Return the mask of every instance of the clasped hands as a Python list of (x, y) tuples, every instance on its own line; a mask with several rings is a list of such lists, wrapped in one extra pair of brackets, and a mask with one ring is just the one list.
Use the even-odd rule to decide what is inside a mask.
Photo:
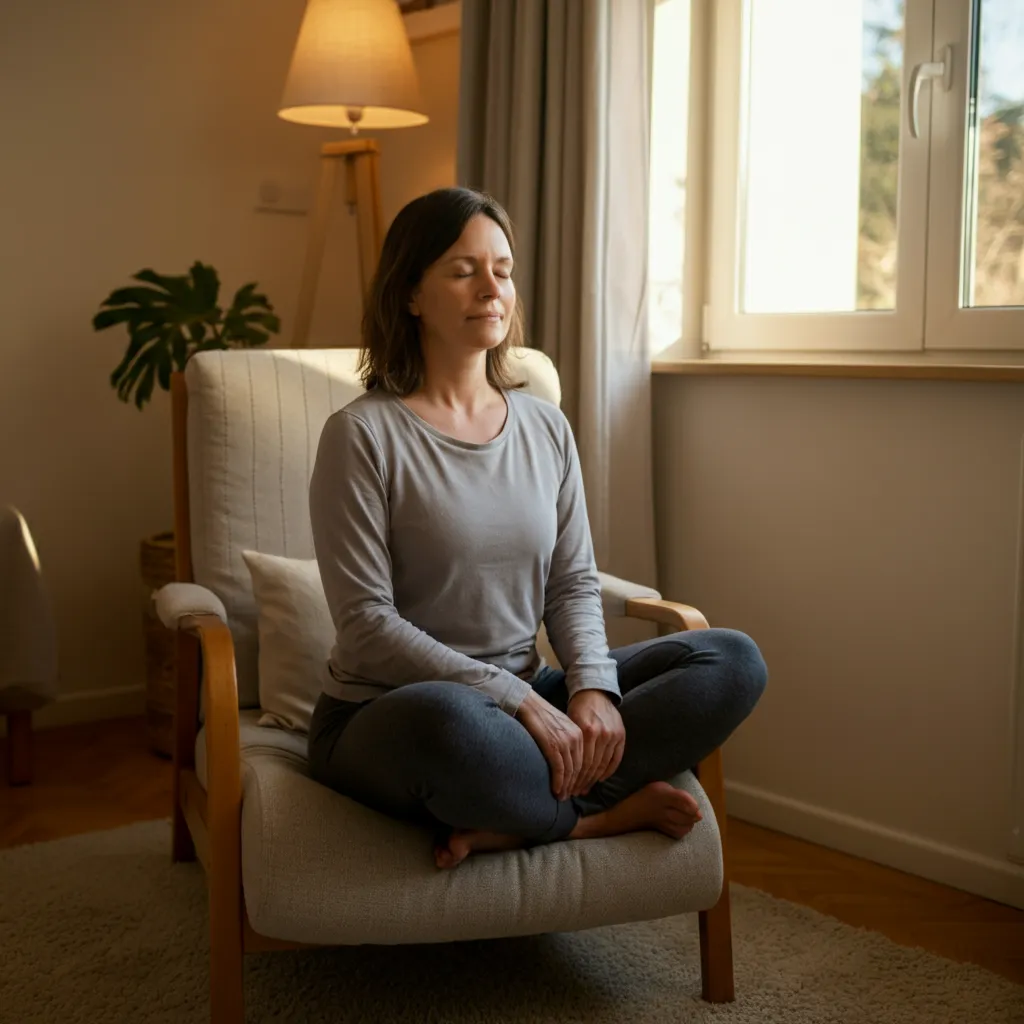
[(587, 793), (595, 782), (605, 780), (617, 770), (623, 755), (625, 743), (625, 731), (621, 716), (607, 692), (594, 689), (579, 690), (570, 698), (565, 715), (534, 691), (527, 696), (515, 716), (531, 734), (544, 754), (551, 768), (552, 790), (559, 800)]

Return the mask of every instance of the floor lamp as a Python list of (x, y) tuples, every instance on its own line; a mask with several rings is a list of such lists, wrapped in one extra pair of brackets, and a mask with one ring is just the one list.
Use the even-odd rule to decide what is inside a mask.
[[(395, 0), (308, 0), (287, 76), (279, 116), (294, 123), (330, 127), (347, 127), (354, 137), (362, 129), (398, 128), (424, 124), (429, 120), (422, 112), (417, 78), (404, 22)], [(321, 147), (321, 174), (309, 235), (291, 346), (306, 348), (340, 163), (343, 167), (346, 201), (357, 216), (360, 295), (364, 297), (377, 262), (383, 237), (379, 184), (379, 150), (373, 139), (355, 139), (326, 143)]]

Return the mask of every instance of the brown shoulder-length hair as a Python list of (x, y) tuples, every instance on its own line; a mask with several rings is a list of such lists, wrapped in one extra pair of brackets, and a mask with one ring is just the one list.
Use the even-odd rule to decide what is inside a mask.
[[(408, 310), (411, 297), (427, 269), (457, 241), (470, 218), (483, 213), (499, 225), (507, 237), (514, 260), (515, 246), (511, 221), (502, 206), (490, 196), (464, 187), (438, 189), (409, 202), (396, 216), (385, 237), (379, 262), (369, 289), (362, 321), (362, 347), (358, 368), (366, 390), (378, 389), (404, 396), (415, 390), (423, 381), (425, 369), (420, 340), (418, 319)], [(509, 348), (525, 345), (524, 315), (518, 295), (509, 330), (503, 342), (486, 353), (486, 377), (492, 385), (507, 388), (521, 388), (525, 382), (514, 380), (508, 364)]]

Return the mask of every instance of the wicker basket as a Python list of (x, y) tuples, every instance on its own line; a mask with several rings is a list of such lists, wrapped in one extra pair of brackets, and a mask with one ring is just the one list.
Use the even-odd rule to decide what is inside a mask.
[(151, 597), (153, 591), (175, 580), (175, 550), (173, 533), (162, 533), (142, 540), (140, 548), (140, 568), (145, 590), (143, 606), (143, 626), (146, 668), (146, 724), (148, 745), (153, 752), (168, 757), (172, 755), (174, 708), (177, 662), (175, 633), (163, 626), (156, 614)]

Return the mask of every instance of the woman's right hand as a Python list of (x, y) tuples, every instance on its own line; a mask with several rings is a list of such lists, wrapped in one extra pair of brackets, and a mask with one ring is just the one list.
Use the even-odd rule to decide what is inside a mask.
[(574, 789), (578, 775), (582, 767), (583, 749), (582, 731), (568, 716), (559, 711), (535, 691), (531, 691), (520, 705), (515, 716), (528, 731), (541, 749), (551, 768), (552, 791), (558, 800), (565, 800)]

